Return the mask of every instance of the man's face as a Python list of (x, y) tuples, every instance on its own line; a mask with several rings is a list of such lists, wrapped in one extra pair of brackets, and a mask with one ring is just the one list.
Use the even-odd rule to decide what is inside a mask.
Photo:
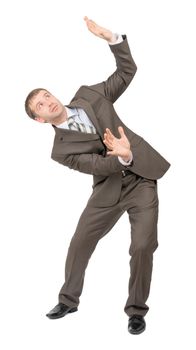
[(37, 121), (44, 123), (45, 122), (51, 123), (58, 119), (63, 113), (65, 109), (62, 103), (52, 95), (52, 94), (45, 90), (41, 90), (32, 100), (30, 103), (30, 106), (32, 110), (35, 115)]

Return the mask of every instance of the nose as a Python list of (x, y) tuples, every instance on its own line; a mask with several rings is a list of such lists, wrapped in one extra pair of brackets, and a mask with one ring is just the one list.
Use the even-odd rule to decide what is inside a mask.
[(53, 111), (52, 110), (55, 104), (54, 102), (48, 102), (48, 107), (49, 111)]
[(49, 100), (47, 104), (49, 109), (50, 110), (51, 110), (53, 105), (54, 104), (50, 101)]

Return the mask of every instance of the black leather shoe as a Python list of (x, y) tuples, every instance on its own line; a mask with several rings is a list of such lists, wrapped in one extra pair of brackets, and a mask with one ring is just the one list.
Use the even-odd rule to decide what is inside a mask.
[(143, 316), (139, 315), (131, 315), (128, 322), (128, 331), (132, 334), (138, 334), (142, 333), (145, 329), (146, 328), (146, 324)]
[(51, 319), (55, 319), (63, 317), (67, 314), (70, 313), (77, 311), (79, 309), (76, 307), (69, 307), (66, 305), (62, 303), (57, 304), (48, 314), (45, 315)]

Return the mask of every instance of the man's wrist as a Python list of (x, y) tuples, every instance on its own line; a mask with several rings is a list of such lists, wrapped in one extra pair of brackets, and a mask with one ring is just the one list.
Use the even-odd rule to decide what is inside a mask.
[(131, 150), (130, 150), (128, 155), (127, 156), (123, 156), (122, 159), (126, 162), (128, 162), (132, 160), (133, 156)]
[(112, 45), (114, 45), (119, 43), (123, 41), (123, 39), (122, 35), (121, 35), (117, 33), (112, 33), (111, 39), (106, 41), (109, 43), (107, 44)]
[(127, 166), (131, 164), (133, 160), (133, 155), (131, 151), (130, 150), (130, 155), (127, 157), (122, 157), (118, 156), (119, 161), (124, 165)]

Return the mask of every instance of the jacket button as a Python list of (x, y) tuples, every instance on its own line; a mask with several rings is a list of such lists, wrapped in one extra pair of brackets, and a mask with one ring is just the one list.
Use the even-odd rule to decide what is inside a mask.
[(63, 141), (63, 137), (60, 137), (60, 140)]

